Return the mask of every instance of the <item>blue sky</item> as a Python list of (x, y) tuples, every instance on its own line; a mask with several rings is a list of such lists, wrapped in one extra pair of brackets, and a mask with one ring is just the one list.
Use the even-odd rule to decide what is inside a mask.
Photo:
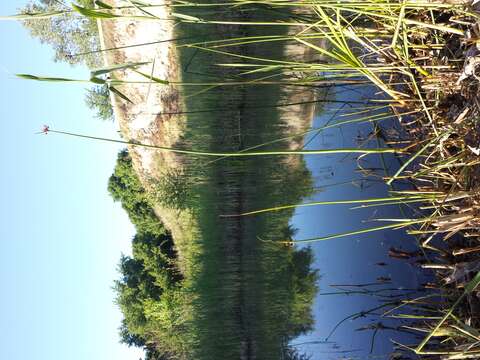
[[(117, 125), (97, 120), (83, 102), (85, 85), (39, 83), (17, 79), (11, 74), (24, 73), (74, 77), (88, 77), (88, 70), (52, 62), (52, 49), (31, 38), (18, 22), (0, 22), (0, 42), (3, 50), (0, 59), (0, 115), (2, 127), (2, 139), (0, 143), (0, 157), (3, 169), (0, 178), (0, 253), (2, 257), (0, 264), (1, 285), (0, 358), (17, 360), (138, 359), (141, 353), (118, 343), (117, 329), (122, 316), (114, 303), (113, 282), (118, 276), (116, 268), (121, 252), (129, 254), (134, 229), (119, 204), (114, 204), (107, 192), (107, 181), (113, 169), (119, 147), (110, 144), (85, 141), (53, 134), (47, 136), (34, 134), (45, 123), (58, 130), (75, 131), (109, 137), (117, 137)], [(0, 1), (0, 15), (12, 14), (27, 1)]]

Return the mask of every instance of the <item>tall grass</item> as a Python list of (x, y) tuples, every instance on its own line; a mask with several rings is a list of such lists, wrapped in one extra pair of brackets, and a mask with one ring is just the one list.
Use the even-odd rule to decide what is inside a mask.
[(128, 145), (134, 147), (138, 147), (180, 154), (196, 156), (217, 157), (227, 158), (230, 157), (250, 157), (267, 156), (290, 155), (316, 155), (339, 154), (363, 154), (398, 153), (402, 151), (401, 149), (387, 148), (378, 149), (358, 148), (325, 149), (317, 150), (289, 150), (267, 151), (228, 152), (209, 152), (205, 151), (171, 148), (155, 145), (140, 143), (134, 140), (128, 141), (98, 137), (76, 133), (54, 130), (49, 128), (43, 132), (46, 133), (53, 133), (80, 138), (85, 139)]

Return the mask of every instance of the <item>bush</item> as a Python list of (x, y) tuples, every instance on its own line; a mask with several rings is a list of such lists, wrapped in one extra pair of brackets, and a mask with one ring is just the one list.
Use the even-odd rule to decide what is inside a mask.
[(179, 209), (185, 209), (188, 198), (188, 181), (184, 174), (177, 170), (171, 170), (163, 174), (163, 177), (156, 182), (155, 193), (155, 198), (158, 203), (168, 208)]

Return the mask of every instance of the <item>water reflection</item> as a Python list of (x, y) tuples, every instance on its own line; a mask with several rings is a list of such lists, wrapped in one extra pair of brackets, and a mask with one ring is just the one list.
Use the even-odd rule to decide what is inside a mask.
[[(315, 261), (313, 267), (320, 270), (319, 291), (314, 302), (315, 328), (313, 332), (296, 339), (295, 345), (314, 359), (337, 358), (376, 358), (387, 359), (405, 355), (395, 350), (393, 340), (406, 344), (412, 343), (416, 335), (403, 326), (409, 325), (411, 320), (399, 318), (399, 312), (389, 311), (400, 305), (402, 300), (421, 296), (420, 284), (428, 280), (419, 270), (413, 259), (405, 260), (416, 248), (415, 239), (406, 235), (402, 230), (384, 230), (312, 244)], [(393, 155), (373, 156), (362, 158), (351, 155), (330, 155), (323, 157), (308, 157), (306, 161), (314, 179), (317, 192), (308, 201), (351, 199), (362, 199), (387, 196), (389, 189), (381, 178), (395, 172), (399, 165), (398, 161)], [(338, 205), (331, 207), (299, 208), (292, 219), (292, 225), (300, 229), (296, 238), (303, 239), (373, 227), (379, 224), (375, 219), (402, 218), (412, 210), (398, 205), (357, 208)], [(333, 127), (320, 133), (314, 132), (306, 137), (307, 148), (336, 147), (374, 147), (386, 146), (379, 136), (379, 131), (396, 131), (394, 119), (379, 115), (380, 122), (366, 122)], [(388, 109), (370, 101), (372, 89), (338, 89), (332, 89), (329, 95), (330, 99), (345, 101), (344, 105), (330, 104), (317, 113), (313, 126), (318, 128), (367, 116), (372, 118), (378, 114), (388, 113)], [(401, 252), (406, 256), (393, 256)]]
[[(372, 156), (362, 160), (346, 155), (302, 157), (295, 156), (240, 158), (227, 158), (215, 161), (183, 159), (190, 187), (189, 204), (198, 227), (195, 243), (198, 248), (193, 258), (194, 268), (190, 286), (193, 311), (191, 327), (193, 359), (318, 359), (346, 357), (388, 357), (394, 350), (390, 338), (408, 342), (412, 337), (400, 328), (403, 320), (381, 317), (383, 310), (401, 298), (415, 294), (421, 279), (409, 262), (388, 259), (388, 247), (413, 249), (413, 240), (396, 231), (384, 231), (305, 246), (285, 246), (285, 240), (307, 238), (357, 229), (368, 225), (363, 221), (375, 219), (379, 214), (371, 208), (352, 211), (346, 206), (301, 208), (296, 212), (292, 209), (246, 217), (225, 216), (285, 204), (296, 204), (309, 200), (335, 200), (386, 196), (387, 190), (380, 177), (397, 165), (395, 158)], [(305, 133), (311, 126), (318, 127), (367, 115), (365, 111), (375, 105), (379, 114), (386, 109), (368, 101), (368, 90), (346, 88), (320, 89), (272, 85), (259, 86), (184, 88), (183, 97), (188, 114), (184, 145), (207, 151), (243, 151), (259, 144), (267, 144), (261, 149), (312, 148), (378, 146), (376, 132), (371, 123), (340, 126), (321, 132), (311, 132), (307, 137), (290, 135)], [(228, 56), (184, 47), (180, 54), (184, 81), (237, 79), (238, 71), (214, 65), (231, 61)], [(231, 37), (252, 35), (252, 29), (225, 25), (211, 25), (207, 34), (204, 27), (190, 24), (179, 31), (183, 37), (201, 34), (203, 41), (215, 40), (218, 34), (227, 34)], [(287, 46), (244, 46), (240, 49), (228, 49), (248, 56), (311, 56), (303, 50)], [(383, 217), (401, 216), (397, 207), (382, 208)], [(258, 35), (287, 30), (271, 29), (254, 30)]]
[[(303, 353), (290, 345), (294, 339), (313, 330), (314, 322), (312, 307), (317, 289), (318, 271), (311, 268), (315, 258), (310, 248), (297, 249), (277, 242), (295, 237), (296, 229), (289, 224), (294, 210), (246, 217), (221, 217), (285, 203), (298, 203), (313, 193), (313, 179), (302, 157), (288, 156), (283, 157), (229, 158), (217, 161), (197, 160), (187, 165), (187, 178), (196, 179), (190, 198), (199, 226), (198, 238), (199, 250), (195, 260), (196, 270), (192, 283), (193, 311), (193, 326), (196, 339), (192, 359), (300, 359)], [(185, 105), (188, 110), (213, 109), (221, 107), (221, 111), (190, 113), (187, 118), (186, 138), (192, 147), (218, 151), (241, 151), (257, 145), (284, 138), (292, 134), (307, 131), (313, 118), (315, 94), (312, 89), (283, 87), (272, 85), (259, 87), (250, 86), (221, 88), (213, 86), (204, 92), (191, 88), (184, 88)], [(183, 81), (230, 79), (237, 77), (236, 71), (214, 65), (232, 60), (217, 53), (198, 52), (194, 49), (184, 49), (180, 54), (182, 64), (188, 64), (183, 73)], [(302, 56), (296, 48), (251, 46), (240, 49), (244, 55), (282, 56), (286, 50), (293, 56)], [(217, 34), (227, 34), (231, 37), (248, 35), (248, 29), (218, 25), (211, 28), (213, 34), (205, 34), (205, 41), (218, 38)], [(266, 145), (264, 149), (296, 148), (303, 143), (303, 135)], [(184, 28), (188, 33), (205, 31), (204, 26)], [(271, 33), (273, 29), (265, 29), (263, 34)]]
[[(196, 188), (197, 202), (193, 207), (197, 210), (198, 221), (200, 228), (199, 241), (202, 247), (198, 258), (199, 270), (194, 280), (194, 286), (196, 299), (194, 306), (195, 317), (194, 323), (198, 337), (195, 359), (266, 359), (297, 358), (298, 352), (288, 346), (291, 340), (312, 330), (314, 324), (312, 306), (317, 286), (318, 273), (312, 269), (313, 255), (309, 248), (299, 249), (277, 243), (294, 237), (296, 229), (289, 224), (293, 210), (248, 217), (222, 217), (222, 215), (239, 214), (246, 211), (286, 203), (297, 203), (313, 193), (311, 176), (303, 159), (296, 157), (261, 157), (257, 158), (224, 159), (210, 164), (201, 163), (190, 164), (189, 171), (198, 171), (201, 182)], [(307, 128), (311, 117), (305, 108), (293, 109), (289, 112), (269, 108), (233, 110), (244, 104), (273, 104), (290, 99), (289, 94), (278, 88), (267, 89), (268, 96), (260, 96), (265, 89), (250, 88), (224, 94), (222, 90), (209, 92), (202, 101), (203, 106), (210, 101), (214, 103), (227, 96), (233, 109), (215, 115), (192, 117), (188, 121), (195, 124), (194, 132), (189, 138), (201, 137), (205, 134), (210, 135), (209, 149), (241, 150), (257, 144), (284, 137), (289, 133), (289, 121), (295, 121), (297, 127)], [(274, 146), (292, 146), (292, 142), (284, 141)]]

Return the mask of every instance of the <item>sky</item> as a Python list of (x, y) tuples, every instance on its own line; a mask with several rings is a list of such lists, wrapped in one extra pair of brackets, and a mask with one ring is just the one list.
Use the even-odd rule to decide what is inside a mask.
[[(12, 21), (0, 21), (0, 40), (2, 51), (0, 58), (0, 120), (3, 127), (0, 143), (0, 159), (2, 166), (0, 181), (0, 266), (1, 286), (0, 309), (0, 358), (15, 360), (139, 359), (141, 352), (118, 343), (118, 329), (121, 319), (120, 311), (114, 303), (113, 281), (118, 277), (117, 266), (121, 253), (129, 254), (134, 230), (120, 204), (113, 202), (107, 191), (107, 181), (113, 170), (119, 146), (67, 137), (56, 134), (42, 135), (36, 134), (45, 123), (53, 129), (85, 133), (106, 137), (118, 137), (116, 123), (99, 121), (84, 104), (85, 85), (34, 82), (15, 78), (14, 73), (88, 78), (88, 71), (84, 68), (53, 62), (53, 50), (29, 36), (19, 23)], [(10, 15), (25, 4), (26, 0), (0, 1), (0, 15)]]

